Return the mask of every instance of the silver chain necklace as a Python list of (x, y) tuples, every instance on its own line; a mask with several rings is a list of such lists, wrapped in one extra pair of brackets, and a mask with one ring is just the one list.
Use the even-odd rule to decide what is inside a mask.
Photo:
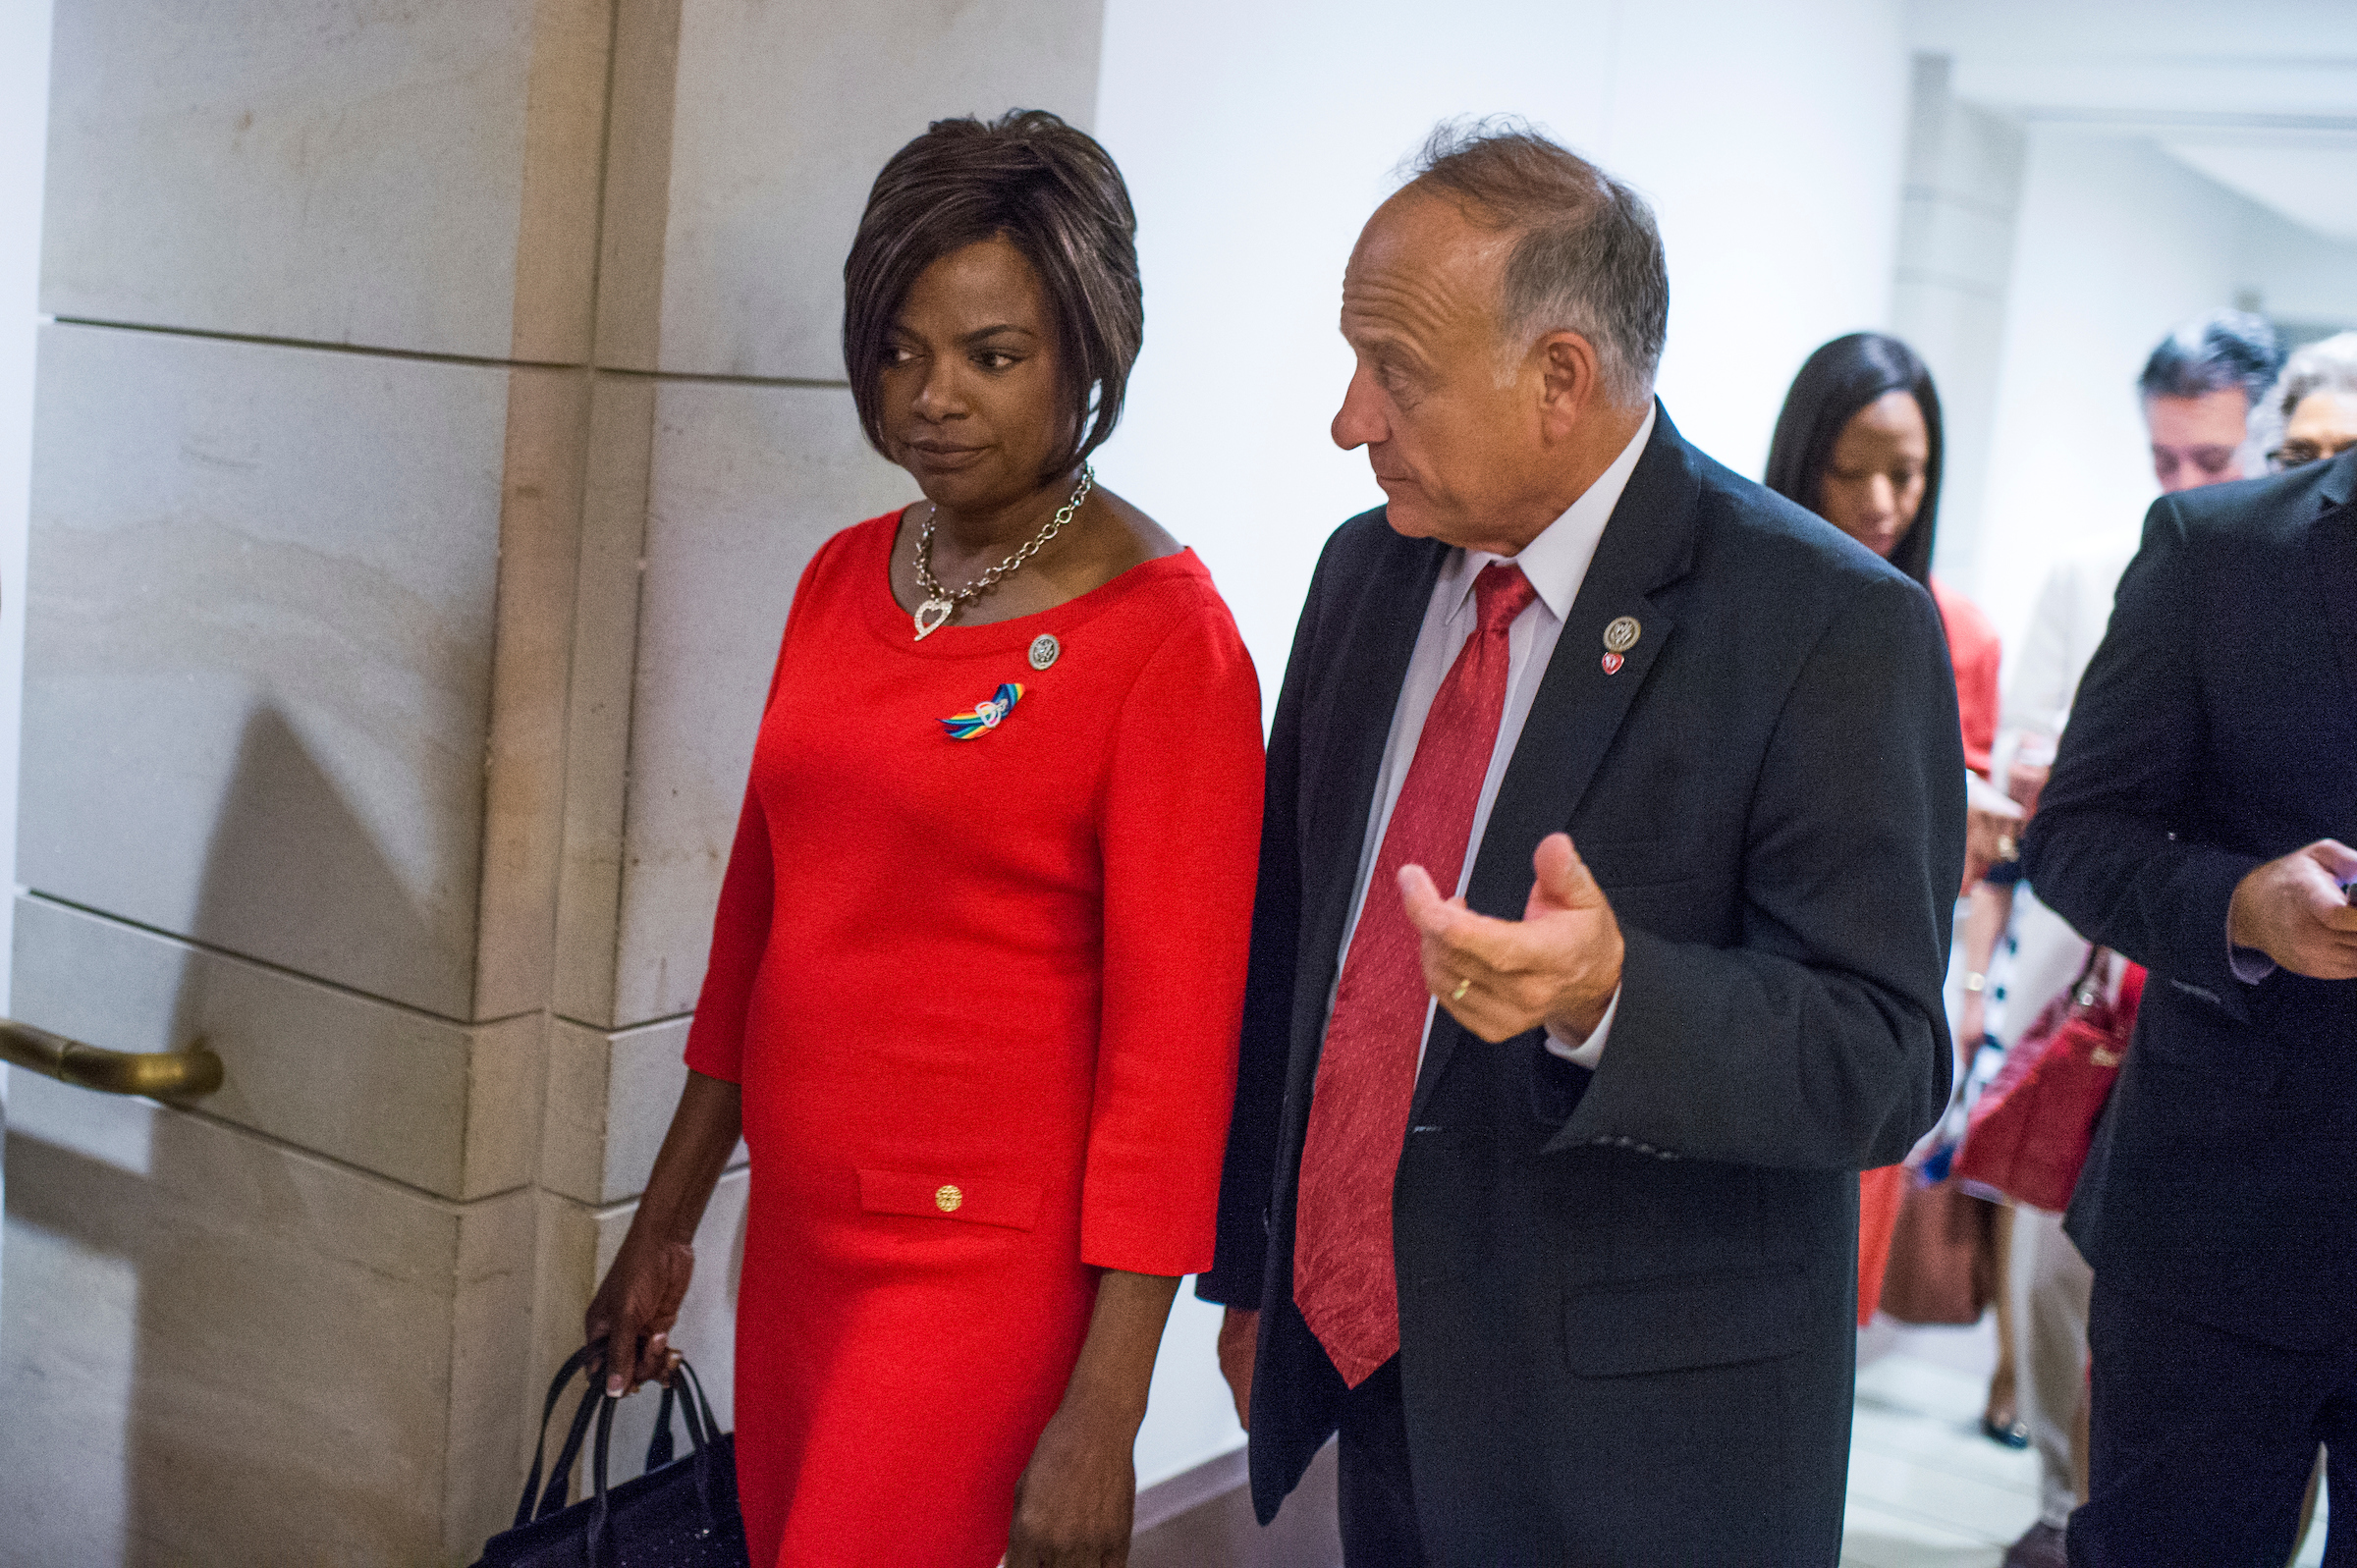
[(915, 640), (920, 641), (949, 621), (959, 606), (980, 596), (1025, 564), (1068, 525), (1094, 484), (1093, 468), (1084, 463), (1078, 483), (1069, 500), (1029, 542), (970, 583), (952, 592), (935, 577), (930, 566), (930, 549), (935, 530), (935, 510), (929, 502), (928, 516), (918, 532), (914, 548), (916, 578), (928, 596), (913, 615)]

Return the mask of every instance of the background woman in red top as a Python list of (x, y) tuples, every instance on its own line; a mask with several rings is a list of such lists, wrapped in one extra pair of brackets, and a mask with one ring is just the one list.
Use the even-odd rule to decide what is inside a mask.
[(691, 1074), (631, 1228), (585, 1320), (615, 1387), (658, 1374), (691, 1264), (689, 1238), (741, 1129), (752, 1156), (740, 1297), (736, 1419), (743, 1513), (758, 1568), (981, 1568), (1123, 1561), (1135, 1489), (1130, 1454), (1177, 1279), (1210, 1266), (1261, 817), (1260, 699), (1249, 659), (1203, 567), (1148, 516), (1092, 482), (1085, 458), (1113, 429), (1143, 326), (1130, 205), (1118, 170), (1092, 139), (1044, 113), (937, 123), (884, 167), (846, 266), (848, 374), (869, 439), (916, 480), (924, 502), (845, 530), (816, 553), (796, 589), (759, 735), (687, 1054)]
[[(2011, 859), (2020, 813), (2001, 792), (1987, 786), (2000, 702), (2000, 641), (1988, 618), (1970, 601), (1931, 575), (1943, 454), (1941, 411), (1930, 371), (1907, 346), (1887, 334), (1859, 333), (1833, 340), (1813, 352), (1793, 382), (1776, 427), (1766, 480), (1769, 487), (1809, 508), (1931, 591), (1945, 624), (1955, 678), (1971, 806), (1966, 889), (1978, 882), (1994, 858)], [(1905, 1183), (1903, 1166), (1865, 1171), (1861, 1179), (1858, 1321), (1865, 1324), (1875, 1312)], [(2006, 1432), (2012, 1427), (2010, 1359), (2007, 1355), (1989, 1418)], [(2001, 1356), (2010, 1351), (2010, 1335), (2001, 1331)], [(1969, 1061), (1956, 1062), (1959, 1082)], [(1978, 1045), (1959, 1041), (1960, 1054)]]

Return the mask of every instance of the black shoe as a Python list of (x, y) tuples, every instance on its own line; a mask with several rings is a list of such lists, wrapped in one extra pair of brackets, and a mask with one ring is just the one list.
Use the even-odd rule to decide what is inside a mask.
[(2004, 1447), (2015, 1450), (2026, 1449), (2030, 1444), (2030, 1436), (2027, 1427), (2017, 1420), (2007, 1425), (2001, 1426), (1985, 1415), (1981, 1422), (1982, 1433), (1991, 1440)]
[(2067, 1568), (2065, 1529), (2041, 1522), (2035, 1525), (2009, 1548), (2002, 1561), (2001, 1568)]

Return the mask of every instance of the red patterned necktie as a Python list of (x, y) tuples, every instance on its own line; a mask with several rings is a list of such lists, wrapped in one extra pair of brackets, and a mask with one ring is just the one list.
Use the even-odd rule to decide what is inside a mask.
[(1435, 695), (1365, 890), (1360, 915), (1347, 948), (1316, 1076), (1300, 1172), (1293, 1271), (1294, 1301), (1347, 1385), (1355, 1387), (1399, 1349), (1391, 1195), (1417, 1071), (1429, 997), (1421, 968), (1420, 942), (1397, 888), (1400, 867), (1421, 864), (1445, 895), (1454, 892), (1463, 865), (1475, 811), (1497, 739), (1508, 685), (1510, 624), (1536, 595), (1519, 567), (1498, 562), (1482, 569), (1473, 586), (1479, 621)]

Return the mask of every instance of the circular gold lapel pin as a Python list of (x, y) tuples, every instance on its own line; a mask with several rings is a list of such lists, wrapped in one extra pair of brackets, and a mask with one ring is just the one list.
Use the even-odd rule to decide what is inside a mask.
[(1634, 617), (1622, 616), (1610, 622), (1603, 633), (1603, 641), (1606, 651), (1601, 662), (1606, 675), (1616, 674), (1624, 665), (1626, 652), (1635, 646), (1642, 633), (1641, 623)]

